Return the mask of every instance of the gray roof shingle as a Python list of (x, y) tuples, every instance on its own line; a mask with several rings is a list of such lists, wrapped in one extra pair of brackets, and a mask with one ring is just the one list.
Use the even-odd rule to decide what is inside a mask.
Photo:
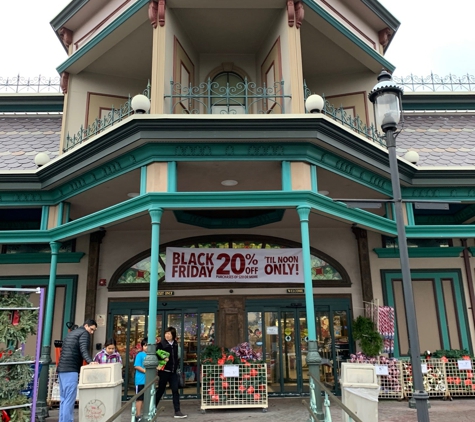
[(0, 170), (18, 170), (37, 169), (33, 158), (40, 152), (47, 152), (51, 159), (55, 158), (59, 153), (60, 134), (61, 130), (62, 115), (31, 116), (5, 115), (0, 117)]
[[(397, 154), (402, 157), (409, 150), (415, 150), (421, 155), (417, 166), (475, 166), (475, 115), (464, 114), (446, 115), (406, 115), (404, 119), (404, 127), (397, 139)], [(53, 160), (59, 153), (59, 145), (62, 119), (62, 115), (30, 115), (26, 116), (12, 115), (1, 115), (0, 120), (0, 170), (16, 170), (35, 169), (34, 156), (40, 152), (46, 152)]]
[(404, 115), (404, 127), (397, 139), (397, 154), (402, 157), (409, 150), (417, 151), (421, 157), (417, 166), (470, 166), (475, 165), (475, 115), (464, 114), (446, 115)]

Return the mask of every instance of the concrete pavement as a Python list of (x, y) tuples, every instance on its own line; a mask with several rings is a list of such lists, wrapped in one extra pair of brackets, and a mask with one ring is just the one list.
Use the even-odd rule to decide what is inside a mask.
[[(270, 398), (268, 410), (265, 414), (261, 409), (254, 408), (250, 409), (221, 409), (207, 410), (205, 414), (200, 413), (200, 400), (181, 400), (181, 411), (189, 416), (186, 420), (197, 422), (241, 422), (246, 420), (254, 422), (306, 422), (308, 418), (308, 413), (301, 400), (309, 401), (309, 397), (299, 397), (297, 398)], [(429, 412), (431, 422), (445, 422), (449, 421), (460, 422), (475, 422), (475, 399), (454, 399), (454, 401), (434, 400), (430, 401), (431, 405)], [(406, 401), (399, 402), (395, 401), (380, 401), (379, 406), (379, 421), (390, 422), (417, 422), (416, 410), (409, 409)], [(173, 408), (171, 400), (163, 400), (160, 405), (165, 408), (159, 415), (158, 421), (173, 420)], [(341, 422), (341, 411), (333, 407), (331, 411), (333, 422)], [(48, 422), (58, 422), (58, 410), (53, 408), (50, 412), (50, 417), (45, 420)], [(121, 422), (130, 422), (130, 411), (122, 416)], [(76, 408), (75, 413), (75, 421), (78, 421), (78, 412)]]

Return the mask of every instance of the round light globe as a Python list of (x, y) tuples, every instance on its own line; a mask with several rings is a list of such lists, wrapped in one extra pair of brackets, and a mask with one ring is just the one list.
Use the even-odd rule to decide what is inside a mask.
[(134, 96), (131, 101), (131, 106), (135, 113), (140, 114), (146, 114), (150, 109), (150, 101), (147, 96), (143, 95), (144, 94), (141, 94)]
[(40, 167), (46, 164), (50, 161), (50, 158), (47, 153), (41, 152), (35, 156), (34, 161), (37, 166)]
[(311, 113), (315, 113), (320, 112), (323, 110), (324, 106), (324, 101), (322, 97), (316, 94), (313, 94), (308, 97), (305, 102), (305, 105), (307, 112)]
[(407, 154), (404, 155), (404, 159), (409, 162), (416, 165), (419, 160), (419, 154), (415, 151), (411, 150), (405, 153)]

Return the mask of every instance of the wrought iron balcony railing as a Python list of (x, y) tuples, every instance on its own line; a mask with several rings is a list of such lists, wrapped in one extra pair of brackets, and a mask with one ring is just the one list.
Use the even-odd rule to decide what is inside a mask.
[(431, 75), (419, 77), (412, 74), (405, 77), (393, 77), (394, 82), (404, 87), (406, 90), (414, 92), (463, 92), (475, 92), (475, 76), (467, 74), (460, 77), (450, 74), (444, 77), (440, 77), (431, 73)]
[(0, 93), (61, 93), (60, 81), (60, 77), (49, 78), (40, 75), (37, 77), (30, 78), (18, 76), (14, 77), (0, 78)]
[[(283, 90), (284, 82), (275, 83), (273, 87), (258, 87), (253, 83), (245, 81), (234, 86), (220, 86), (210, 80), (195, 87), (190, 86), (182, 87), (176, 83), (171, 82), (172, 94), (164, 96), (170, 100), (170, 113), (173, 114), (177, 110), (186, 114), (242, 114), (259, 113), (263, 114), (278, 113), (285, 113), (285, 99), (291, 99), (291, 95), (285, 95)], [(98, 118), (86, 127), (81, 126), (77, 133), (71, 136), (68, 132), (64, 144), (63, 153), (71, 149), (133, 114), (130, 94), (128, 100), (122, 105), (117, 108), (111, 105), (111, 110), (102, 118)], [(324, 99), (324, 107), (322, 113), (359, 134), (382, 146), (385, 146), (385, 140), (379, 136), (373, 125), (369, 127), (357, 116), (354, 117), (346, 112), (343, 107), (336, 107)], [(150, 82), (143, 93), (150, 99)], [(311, 94), (304, 81), (305, 99)]]
[(183, 85), (172, 80), (170, 84), (170, 95), (165, 95), (165, 99), (169, 99), (169, 110), (170, 114), (182, 113), (187, 114), (256, 114), (285, 113), (285, 100), (292, 97), (284, 94), (284, 81), (276, 82), (271, 86), (264, 85), (260, 87), (246, 79), (233, 85), (222, 85), (209, 79), (197, 86)]
[[(347, 127), (359, 134), (364, 136), (373, 142), (386, 148), (385, 139), (380, 136), (373, 124), (368, 127), (361, 119), (358, 115), (353, 116), (346, 112), (342, 106), (336, 107), (325, 99), (324, 95), (322, 95), (324, 102), (324, 106), (322, 113), (327, 116)], [(305, 81), (304, 82), (304, 98), (305, 100), (312, 94)]]
[[(77, 133), (72, 136), (68, 133), (64, 142), (63, 153), (82, 143), (106, 129), (126, 118), (134, 113), (130, 103), (132, 99), (129, 93), (128, 100), (122, 105), (117, 108), (115, 108), (113, 104), (110, 111), (102, 118), (96, 118), (95, 121), (86, 127), (82, 125)], [(150, 99), (150, 81), (143, 93), (145, 95)]]

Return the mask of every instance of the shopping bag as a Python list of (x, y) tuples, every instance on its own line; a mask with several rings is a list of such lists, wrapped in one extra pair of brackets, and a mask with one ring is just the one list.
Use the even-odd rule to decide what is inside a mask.
[(181, 369), (177, 369), (176, 376), (177, 374), (178, 380), (178, 384), (179, 388), (184, 388), (185, 386), (185, 382), (184, 375), (181, 371)]

